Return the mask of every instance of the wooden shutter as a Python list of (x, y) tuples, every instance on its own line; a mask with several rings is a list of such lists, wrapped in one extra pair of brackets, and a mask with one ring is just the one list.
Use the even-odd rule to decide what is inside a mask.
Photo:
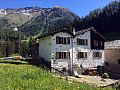
[(88, 54), (89, 53), (85, 52), (85, 58), (88, 58)]
[(59, 36), (56, 36), (56, 44), (59, 44)]
[(80, 52), (78, 52), (78, 60), (80, 57)]
[(101, 40), (100, 42), (100, 46), (103, 46), (103, 42)]
[(70, 52), (67, 52), (67, 56), (69, 60), (70, 58)]
[(86, 45), (88, 45), (88, 40), (86, 38)]
[(70, 44), (70, 37), (68, 37), (67, 40), (68, 43), (66, 44)]
[(94, 58), (96, 58), (96, 52), (93, 53)]
[(100, 58), (102, 58), (102, 52), (98, 53), (100, 54)]
[(59, 52), (56, 52), (56, 59), (59, 59)]
[(79, 39), (77, 37), (77, 45), (79, 45)]
[(94, 45), (95, 47), (96, 45), (96, 41), (95, 39), (93, 43)]

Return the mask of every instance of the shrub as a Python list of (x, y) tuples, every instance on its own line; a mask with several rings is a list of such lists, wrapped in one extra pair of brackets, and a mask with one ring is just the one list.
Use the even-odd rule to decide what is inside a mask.
[(107, 79), (109, 77), (108, 73), (104, 73), (103, 75), (102, 73), (102, 78)]

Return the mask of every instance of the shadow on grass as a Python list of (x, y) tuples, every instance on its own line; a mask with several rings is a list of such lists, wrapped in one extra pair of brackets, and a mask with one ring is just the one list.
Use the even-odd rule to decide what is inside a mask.
[(29, 59), (25, 59), (25, 61), (29, 63), (31, 65), (33, 65), (39, 68), (40, 67), (47, 70), (51, 71), (51, 63), (46, 61), (45, 60), (45, 59), (40, 57), (40, 58)]

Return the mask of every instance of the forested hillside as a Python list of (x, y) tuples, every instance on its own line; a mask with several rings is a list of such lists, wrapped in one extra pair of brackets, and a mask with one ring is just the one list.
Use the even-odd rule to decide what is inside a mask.
[(25, 34), (13, 31), (8, 31), (4, 30), (2, 31), (1, 29), (0, 34), (0, 57), (5, 57), (11, 55), (15, 53), (19, 53), (19, 44), (21, 48), (21, 52), (23, 52), (23, 49), (24, 51), (27, 46), (25, 45), (27, 45), (26, 41), (23, 42), (22, 40), (26, 40), (27, 38), (27, 36)]
[(84, 29), (90, 27), (94, 27), (95, 29), (106, 37), (108, 38), (106, 39), (112, 40), (116, 39), (120, 39), (120, 1), (115, 1), (113, 2), (112, 2), (108, 5), (102, 9), (97, 9), (93, 11), (90, 12), (89, 15), (85, 16), (82, 20), (80, 24), (78, 24), (78, 28), (79, 30)]

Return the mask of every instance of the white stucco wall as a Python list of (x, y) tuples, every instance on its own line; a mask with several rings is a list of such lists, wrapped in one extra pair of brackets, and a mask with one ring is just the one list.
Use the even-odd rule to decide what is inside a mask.
[(45, 36), (47, 37), (40, 38), (39, 41), (39, 56), (45, 58), (45, 61), (46, 59), (49, 63), (51, 59), (51, 36)]
[[(77, 56), (78, 56), (78, 52), (88, 52), (90, 49), (91, 45), (90, 42), (91, 44), (90, 39), (90, 31), (87, 31), (89, 32), (85, 32), (84, 34), (81, 34), (77, 36), (73, 39), (73, 48), (74, 46), (73, 51), (74, 51), (73, 56), (74, 62), (78, 61)], [(87, 39), (88, 41), (88, 45), (77, 45), (77, 38), (82, 39)]]
[[(73, 47), (74, 45), (73, 52), (74, 50), (73, 57), (73, 61), (74, 59), (73, 64), (78, 64), (78, 62), (80, 66), (81, 65), (85, 68), (97, 67), (99, 65), (103, 66), (104, 64), (104, 50), (95, 49), (91, 50), (91, 38), (90, 31), (86, 32), (83, 34), (76, 36), (73, 40)], [(77, 45), (77, 38), (82, 39), (87, 39), (88, 41), (88, 45)], [(88, 54), (87, 53), (88, 57), (86, 58), (82, 58), (78, 59), (77, 56), (78, 56), (78, 52), (87, 52)], [(102, 52), (102, 58), (94, 58), (93, 53), (96, 52)]]
[[(72, 50), (71, 37), (70, 39), (70, 44), (56, 44), (56, 36), (63, 37), (70, 37), (72, 36), (71, 35), (65, 32), (60, 32), (55, 34), (54, 33), (54, 37), (53, 35), (51, 40), (52, 46), (51, 54), (52, 52), (51, 66), (57, 68), (61, 69), (64, 68), (68, 69), (68, 65), (69, 65), (69, 69), (71, 65), (70, 66), (71, 62), (72, 56)], [(70, 59), (56, 59), (56, 52), (70, 52)]]

